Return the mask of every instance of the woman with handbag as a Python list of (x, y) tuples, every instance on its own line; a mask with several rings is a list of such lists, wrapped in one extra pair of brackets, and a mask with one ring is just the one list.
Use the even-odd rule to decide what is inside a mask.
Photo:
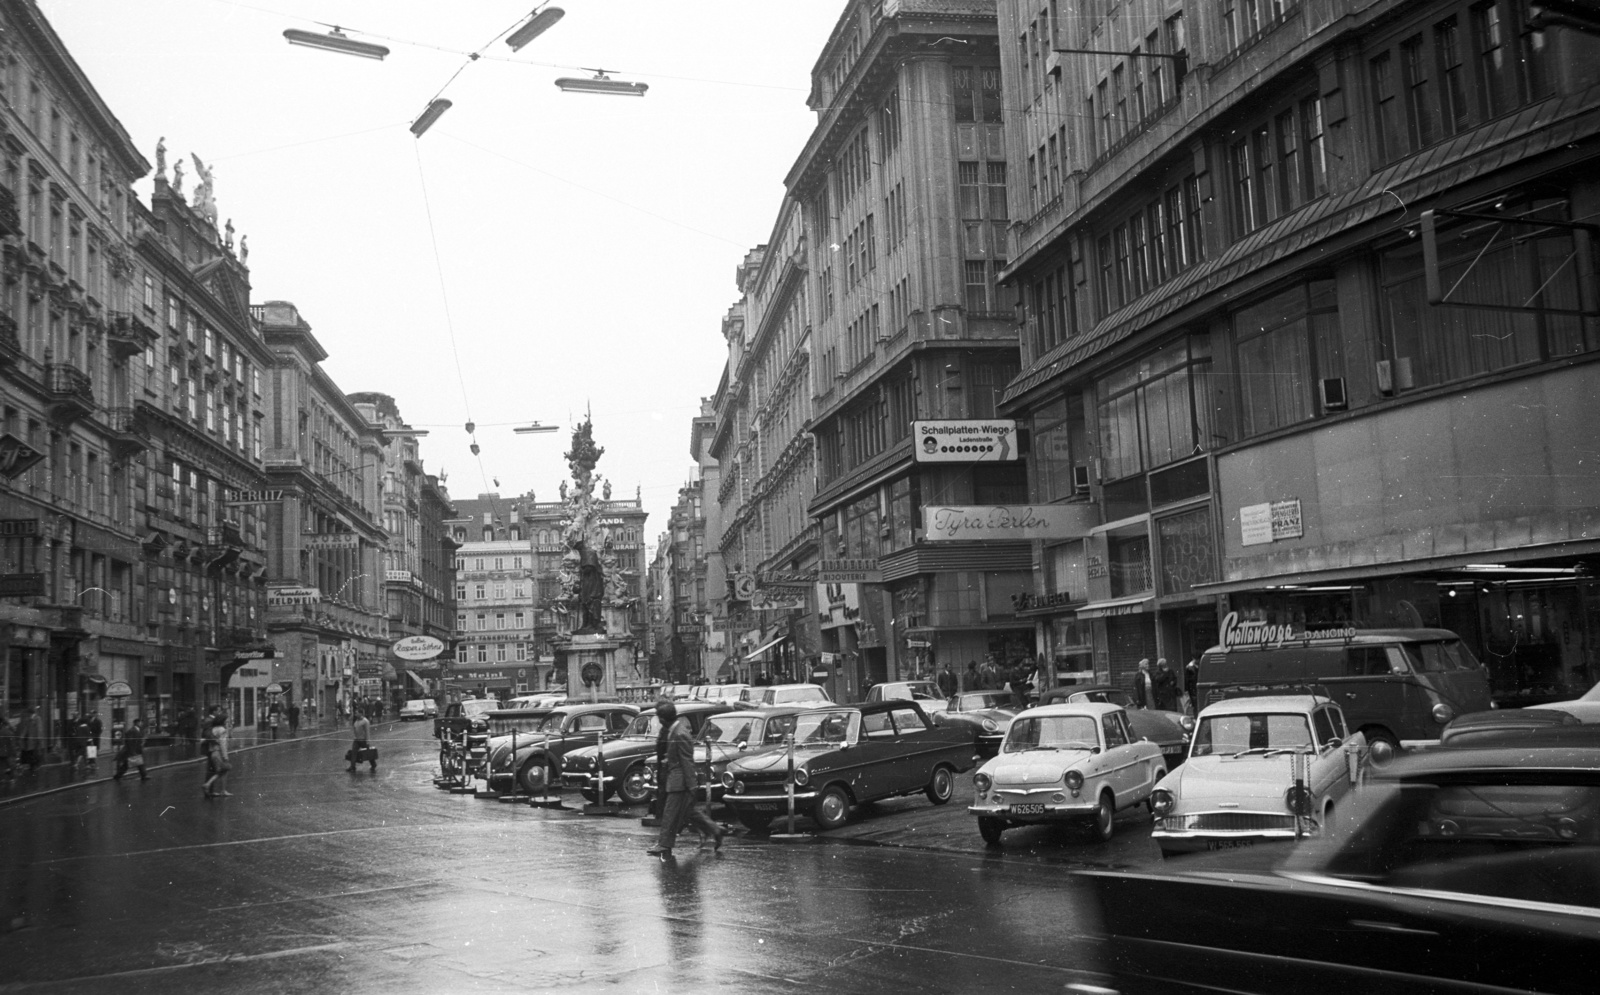
[(224, 717), (219, 713), (213, 717), (206, 737), (208, 776), (204, 784), (204, 797), (208, 800), (218, 796), (225, 797), (231, 796), (231, 792), (225, 790), (225, 778), (231, 767), (228, 754), (228, 732)]
[(142, 719), (135, 719), (128, 730), (124, 734), (121, 747), (118, 752), (116, 770), (113, 779), (120, 780), (130, 767), (138, 769), (141, 782), (148, 779), (143, 752), (146, 736)]

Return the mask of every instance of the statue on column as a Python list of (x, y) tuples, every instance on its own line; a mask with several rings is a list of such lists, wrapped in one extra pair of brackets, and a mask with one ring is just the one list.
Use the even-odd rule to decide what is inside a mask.
[(593, 444), (591, 420), (587, 419), (573, 431), (571, 450), (566, 454), (574, 486), (569, 490), (563, 481), (562, 489), (566, 512), (563, 540), (567, 548), (562, 564), (560, 605), (564, 611), (576, 612), (573, 634), (605, 634), (606, 626), (603, 609), (607, 598), (606, 539), (594, 493), (597, 480), (594, 470), (604, 449)]
[(156, 161), (156, 170), (155, 179), (166, 182), (167, 178), (166, 173), (166, 148), (164, 142), (164, 135), (158, 141), (155, 151)]
[(183, 189), (183, 174), (184, 166), (183, 162), (180, 158), (174, 164), (171, 190), (180, 200), (184, 200)]
[(191, 206), (200, 216), (214, 226), (217, 218), (217, 210), (213, 193), (213, 173), (198, 156), (190, 153), (198, 180)]

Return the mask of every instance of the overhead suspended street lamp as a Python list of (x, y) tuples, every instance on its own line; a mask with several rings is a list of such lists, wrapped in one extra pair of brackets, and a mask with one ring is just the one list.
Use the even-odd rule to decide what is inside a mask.
[(643, 96), (648, 89), (648, 84), (610, 79), (602, 70), (596, 70), (594, 78), (581, 78), (563, 77), (555, 80), (555, 85), (564, 92), (590, 93), (608, 95), (624, 95)]
[(506, 38), (506, 42), (513, 51), (519, 50), (555, 24), (564, 16), (564, 9), (557, 7), (548, 7), (542, 10), (535, 10), (528, 21)]
[(386, 46), (355, 40), (344, 34), (335, 26), (329, 34), (320, 34), (297, 29), (286, 29), (282, 35), (292, 44), (378, 60), (384, 59), (390, 51)]
[(530, 425), (513, 427), (514, 434), (530, 434), (554, 432), (558, 430), (558, 426), (544, 426), (537, 421)]
[(421, 137), (443, 113), (453, 106), (452, 101), (444, 98), (439, 98), (430, 102), (422, 114), (411, 124), (409, 129), (414, 136)]

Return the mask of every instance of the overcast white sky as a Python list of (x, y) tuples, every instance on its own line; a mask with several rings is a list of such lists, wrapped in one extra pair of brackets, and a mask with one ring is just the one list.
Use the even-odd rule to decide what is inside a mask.
[[(767, 239), (783, 192), (782, 180), (815, 123), (805, 102), (810, 72), (844, 0), (562, 0), (564, 20), (516, 54), (498, 40), (444, 90), (454, 105), (420, 141), (407, 127), (465, 60), (459, 53), (479, 49), (534, 8), (530, 0), (40, 0), (44, 13), (148, 160), (164, 135), (170, 164), (185, 159), (185, 192), (193, 191), (192, 152), (214, 168), (218, 213), (249, 239), (254, 301), (293, 300), (331, 356), (324, 366), (343, 390), (391, 393), (410, 424), (431, 430), (422, 450), (429, 472), (446, 471), (452, 496), (467, 499), (489, 489), (556, 499), (572, 423), (590, 406), (604, 456), (599, 467), (623, 497), (642, 485), (651, 536), (663, 531), (677, 490), (690, 476), (689, 427), (702, 397), (714, 392), (725, 355), (719, 321), (737, 296), (733, 271), (747, 250)], [(381, 62), (289, 45), (283, 29), (321, 30), (312, 21), (340, 24), (353, 37), (391, 47)], [(584, 73), (576, 67), (595, 67), (651, 86), (643, 99), (561, 93), (552, 80)], [(536, 420), (563, 427), (557, 434), (514, 436), (510, 426)], [(481, 471), (463, 427), (470, 412), (482, 450)], [(148, 204), (150, 178), (136, 185)]]

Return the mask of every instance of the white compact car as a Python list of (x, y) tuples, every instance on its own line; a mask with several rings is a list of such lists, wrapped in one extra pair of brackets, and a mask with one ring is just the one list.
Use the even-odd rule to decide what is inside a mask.
[(1159, 745), (1133, 736), (1124, 708), (1108, 703), (1084, 702), (1042, 706), (1019, 713), (1012, 721), (998, 753), (974, 774), (975, 800), (968, 811), (977, 816), (979, 832), (990, 846), (998, 843), (1006, 827), (1050, 821), (1086, 821), (1092, 824), (1096, 838), (1103, 842), (1112, 836), (1115, 811), (1144, 803), (1167, 770)]
[(431, 699), (413, 699), (405, 702), (400, 709), (399, 716), (400, 720), (423, 720), (437, 717), (438, 713), (437, 703)]
[(1600, 682), (1578, 699), (1526, 706), (1533, 709), (1539, 709), (1563, 711), (1571, 715), (1584, 724), (1600, 723)]
[(1366, 760), (1366, 742), (1362, 732), (1348, 733), (1342, 711), (1328, 699), (1317, 694), (1231, 698), (1206, 707), (1198, 717), (1187, 762), (1162, 780), (1151, 797), (1156, 826), (1152, 834), (1164, 855), (1247, 846), (1263, 841), (1291, 839), (1320, 832), (1328, 823), (1334, 808), (1356, 783)]

